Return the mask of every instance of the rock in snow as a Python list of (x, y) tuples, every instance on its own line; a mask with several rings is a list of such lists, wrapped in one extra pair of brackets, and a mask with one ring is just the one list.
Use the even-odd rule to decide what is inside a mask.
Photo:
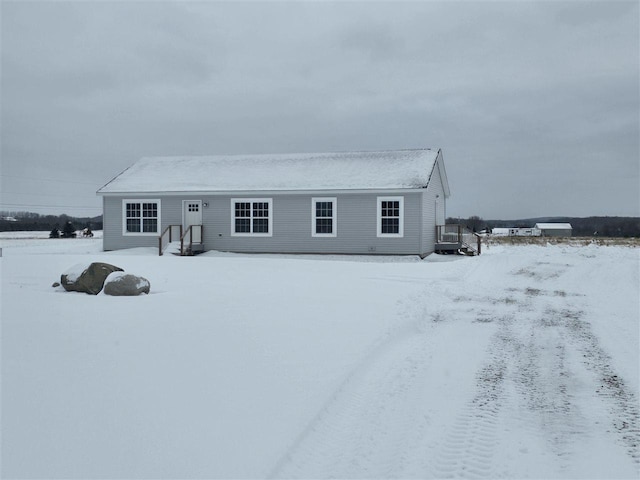
[(110, 274), (105, 281), (104, 289), (104, 293), (108, 295), (119, 296), (135, 296), (143, 293), (148, 294), (150, 290), (150, 284), (147, 279), (131, 274), (116, 271)]
[(94, 262), (87, 266), (81, 265), (77, 265), (71, 268), (61, 275), (61, 283), (66, 291), (74, 291), (97, 295), (102, 289), (106, 279), (112, 272), (123, 272), (123, 269), (116, 266), (100, 262)]

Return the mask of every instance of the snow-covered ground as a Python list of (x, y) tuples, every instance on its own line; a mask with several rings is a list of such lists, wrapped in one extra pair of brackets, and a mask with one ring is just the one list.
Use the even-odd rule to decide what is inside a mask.
[[(256, 256), (209, 253), (194, 257), (158, 256), (154, 248), (102, 253), (100, 239), (0, 238), (1, 298), (2, 478), (638, 478), (640, 473), (639, 364), (639, 248), (617, 246), (491, 246), (479, 257), (431, 256), (422, 261), (411, 257)], [(102, 260), (151, 280), (151, 294), (138, 297), (114, 297), (64, 292), (50, 285), (72, 265)]]

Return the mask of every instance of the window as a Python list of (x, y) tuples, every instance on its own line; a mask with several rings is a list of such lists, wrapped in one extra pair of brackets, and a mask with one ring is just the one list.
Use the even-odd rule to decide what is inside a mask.
[(231, 216), (232, 220), (231, 233), (234, 236), (272, 236), (272, 199), (231, 199)]
[(123, 235), (158, 235), (160, 228), (160, 200), (148, 200), (123, 200)]
[(337, 237), (337, 198), (312, 198), (312, 236), (317, 237)]
[(404, 203), (404, 197), (378, 197), (377, 206), (377, 237), (403, 237)]

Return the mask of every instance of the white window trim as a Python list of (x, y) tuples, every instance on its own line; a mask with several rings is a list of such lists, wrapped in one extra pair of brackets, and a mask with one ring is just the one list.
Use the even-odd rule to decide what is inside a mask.
[[(122, 230), (123, 236), (152, 236), (156, 237), (160, 235), (162, 231), (161, 218), (161, 199), (122, 199)], [(157, 232), (131, 232), (127, 231), (127, 209), (126, 207), (127, 203), (138, 203), (142, 213), (142, 203), (157, 203)], [(142, 229), (142, 222), (141, 227)]]
[[(377, 211), (376, 215), (377, 219), (377, 237), (382, 238), (402, 238), (404, 235), (404, 196), (384, 196), (382, 197), (377, 197)], [(382, 233), (382, 223), (381, 206), (383, 201), (399, 201), (399, 232), (391, 234), (389, 233)]]
[[(273, 237), (273, 218), (274, 214), (273, 209), (273, 198), (231, 198), (230, 205), (230, 212), (231, 222), (230, 235), (240, 237)], [(269, 208), (268, 227), (268, 233), (241, 232), (237, 233), (235, 231), (235, 205), (237, 202), (252, 203), (254, 202), (267, 203)], [(253, 229), (253, 215), (250, 217), (250, 228)], [(253, 214), (253, 205), (250, 212)]]
[[(311, 203), (311, 215), (312, 219), (311, 226), (311, 231), (312, 237), (327, 238), (333, 238), (337, 237), (337, 197), (313, 197)], [(316, 233), (316, 202), (332, 202), (332, 233)]]

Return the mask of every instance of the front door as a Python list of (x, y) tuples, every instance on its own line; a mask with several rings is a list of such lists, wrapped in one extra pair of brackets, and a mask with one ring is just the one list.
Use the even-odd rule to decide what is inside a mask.
[(202, 243), (202, 231), (201, 227), (202, 223), (202, 200), (183, 200), (183, 227), (185, 232), (187, 232), (188, 228), (193, 225), (197, 225), (198, 226), (191, 229), (191, 237), (188, 233), (185, 237), (185, 242)]

